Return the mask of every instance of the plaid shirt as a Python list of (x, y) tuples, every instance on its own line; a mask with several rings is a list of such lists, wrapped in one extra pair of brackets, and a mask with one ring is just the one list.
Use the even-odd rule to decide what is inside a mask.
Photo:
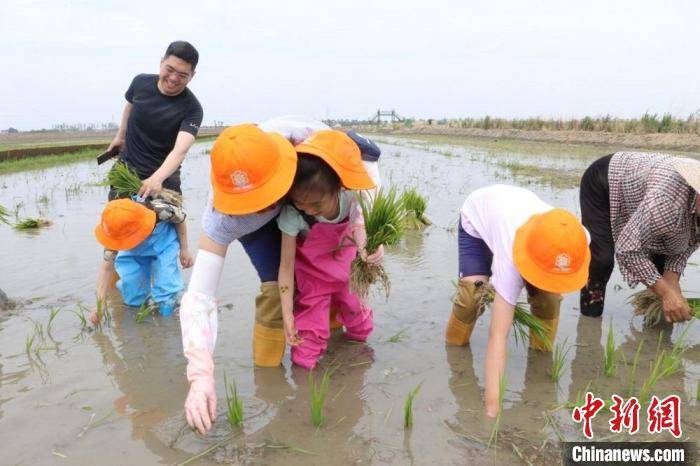
[(610, 217), (616, 255), (623, 278), (631, 287), (641, 282), (650, 287), (661, 277), (651, 259), (652, 254), (665, 256), (665, 271), (683, 273), (688, 259), (700, 245), (700, 221), (695, 211), (696, 193), (675, 170), (670, 163), (672, 156), (654, 153), (618, 152), (611, 159), (608, 176), (610, 195)]

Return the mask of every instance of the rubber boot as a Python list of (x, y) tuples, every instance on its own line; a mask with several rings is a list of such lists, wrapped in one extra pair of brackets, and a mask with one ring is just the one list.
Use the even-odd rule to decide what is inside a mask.
[(470, 337), (478, 317), (483, 311), (483, 307), (479, 304), (482, 291), (482, 282), (473, 282), (460, 280), (458, 283), (458, 289), (453, 302), (452, 312), (447, 325), (446, 334), (446, 343), (453, 345), (463, 346), (469, 343)]
[(343, 325), (339, 322), (337, 321), (336, 316), (339, 310), (335, 307), (331, 306), (330, 310), (330, 314), (329, 325), (331, 331), (342, 329)]
[(276, 367), (281, 364), (285, 349), (285, 343), (280, 296), (277, 281), (273, 282), (265, 282), (261, 284), (261, 292), (256, 298), (256, 312), (253, 336), (253, 353), (255, 365), (263, 367)]
[(533, 295), (528, 295), (528, 301), (530, 305), (531, 314), (542, 322), (548, 340), (544, 341), (530, 329), (530, 348), (545, 352), (551, 352), (558, 328), (560, 308), (562, 297), (560, 294), (545, 292), (537, 289)]

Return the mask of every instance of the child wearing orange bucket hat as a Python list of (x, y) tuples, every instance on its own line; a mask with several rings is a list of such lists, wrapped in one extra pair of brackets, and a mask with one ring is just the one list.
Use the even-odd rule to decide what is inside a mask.
[(211, 195), (202, 217), (202, 232), (199, 239), (199, 248), (188, 287), (181, 301), (180, 314), (183, 348), (187, 361), (187, 377), (191, 387), (184, 405), (188, 423), (202, 433), (209, 431), (216, 415), (216, 396), (213, 373), (213, 354), (218, 327), (216, 294), (228, 246), (238, 240), (251, 261), (261, 281), (260, 293), (256, 298), (255, 323), (253, 331), (253, 356), (256, 367), (278, 367), (281, 363), (285, 348), (281, 306), (277, 280), (280, 258), (280, 232), (275, 221), (281, 209), (280, 200), (287, 194), (295, 175), (297, 158), (294, 147), (282, 134), (264, 131), (251, 123), (227, 128), (219, 135), (211, 150)]
[(515, 306), (523, 288), (527, 289), (527, 297), (532, 315), (541, 321), (549, 338), (545, 341), (530, 333), (530, 348), (549, 352), (558, 327), (561, 294), (578, 290), (587, 281), (590, 256), (587, 232), (573, 214), (563, 209), (554, 208), (526, 189), (505, 185), (494, 185), (476, 190), (468, 196), (461, 209), (458, 235), (459, 255), (459, 283), (446, 331), (447, 344), (467, 345), (478, 317), (483, 310), (484, 296), (489, 280), (495, 291), (485, 364), (486, 368), (486, 415), (493, 417), (498, 414), (499, 381), (505, 370), (507, 338), (512, 324)]
[[(183, 287), (182, 277), (177, 263), (180, 250), (180, 239), (173, 222), (177, 220), (184, 221), (184, 212), (169, 216), (170, 221), (160, 221), (155, 211), (136, 201), (129, 199), (119, 199), (108, 202), (102, 214), (101, 220), (95, 229), (95, 237), (107, 250), (118, 251), (114, 260), (114, 265), (119, 277), (117, 287), (127, 305), (139, 307), (151, 298), (158, 306), (160, 313), (165, 316), (170, 315), (175, 307), (177, 298)], [(169, 206), (171, 211), (179, 206)]]
[(373, 311), (349, 290), (350, 264), (359, 252), (365, 261), (376, 263), (382, 262), (383, 249), (368, 257), (364, 251), (366, 236), (361, 212), (356, 202), (355, 190), (369, 190), (376, 187), (363, 165), (358, 145), (344, 133), (332, 130), (320, 130), (296, 147), (298, 157), (297, 172), (288, 197), (291, 202), (283, 207), (277, 222), (282, 234), (282, 245), (279, 281), (285, 337), (291, 348), (292, 362), (311, 370), (325, 351), (329, 335), (329, 312), (332, 306), (337, 309), (337, 319), (346, 329), (346, 338), (364, 342), (373, 329)]

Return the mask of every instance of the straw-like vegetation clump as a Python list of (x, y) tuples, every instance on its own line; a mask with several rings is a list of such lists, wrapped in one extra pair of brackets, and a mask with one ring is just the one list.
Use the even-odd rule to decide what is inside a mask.
[[(404, 235), (405, 215), (405, 208), (394, 187), (386, 191), (381, 189), (371, 200), (359, 195), (358, 200), (363, 213), (367, 239), (365, 248), (368, 255), (374, 254), (381, 245), (391, 246), (399, 242)], [(380, 282), (388, 298), (390, 286), (390, 280), (383, 266), (370, 264), (364, 261), (358, 256), (353, 261), (351, 265), (351, 278), (350, 287), (352, 291), (362, 298), (366, 298), (370, 287), (375, 283)]]
[(419, 193), (416, 187), (411, 187), (404, 191), (401, 196), (401, 201), (404, 207), (406, 214), (405, 218), (406, 222), (406, 227), (412, 229), (421, 229), (432, 224), (425, 214), (427, 207), (427, 201), (426, 197)]
[(49, 220), (40, 218), (24, 218), (15, 224), (14, 228), (18, 230), (33, 230), (38, 229), (49, 226), (53, 223)]
[[(634, 307), (634, 315), (640, 315), (644, 317), (644, 327), (653, 327), (664, 321), (663, 304), (661, 298), (648, 288), (647, 288), (635, 293), (629, 299), (629, 303)], [(700, 318), (700, 298), (689, 298), (688, 301), (691, 311), (693, 318)]]

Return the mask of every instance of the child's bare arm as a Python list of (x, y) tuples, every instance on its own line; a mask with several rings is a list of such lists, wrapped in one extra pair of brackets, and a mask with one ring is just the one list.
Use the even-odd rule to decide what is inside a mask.
[(187, 234), (186, 222), (179, 223), (174, 223), (177, 232), (180, 249), (180, 262), (183, 268), (187, 268), (192, 267), (194, 261), (189, 249)]
[(294, 267), (296, 247), (296, 237), (282, 233), (281, 256), (278, 278), (278, 283), (280, 294), (283, 319), (284, 323), (285, 337), (288, 343), (293, 346), (298, 345), (302, 340), (297, 334), (294, 321), (293, 308), (294, 276)]
[(492, 316), (490, 325), (485, 363), (485, 407), (486, 415), (490, 417), (496, 417), (500, 409), (499, 402), (499, 398), (500, 378), (505, 375), (505, 371), (507, 356), (507, 342), (510, 330), (512, 326), (514, 311), (514, 306), (501, 297), (497, 292), (492, 307)]

